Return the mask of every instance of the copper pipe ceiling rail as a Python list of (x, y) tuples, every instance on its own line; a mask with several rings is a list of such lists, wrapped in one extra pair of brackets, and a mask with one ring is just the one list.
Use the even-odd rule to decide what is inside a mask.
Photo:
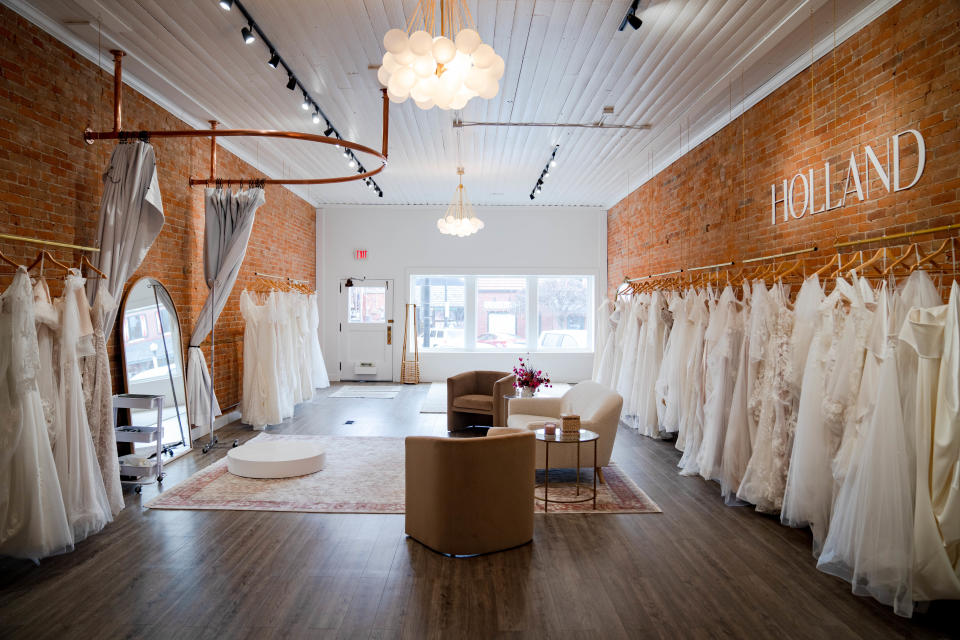
[[(114, 57), (114, 126), (112, 131), (99, 132), (86, 129), (82, 137), (89, 145), (97, 140), (120, 139), (211, 137), (210, 176), (206, 178), (189, 178), (189, 186), (240, 183), (253, 183), (279, 185), (309, 185), (342, 183), (369, 178), (381, 172), (388, 162), (388, 138), (389, 104), (385, 89), (381, 89), (383, 104), (383, 124), (382, 151), (377, 151), (367, 146), (333, 137), (294, 131), (243, 129), (216, 129), (217, 121), (211, 121), (211, 130), (198, 129), (157, 131), (121, 131), (122, 105), (122, 59), (124, 52), (117, 50), (110, 50)], [(248, 178), (219, 178), (215, 175), (216, 161), (216, 137), (264, 137), (299, 140), (339, 146), (370, 155), (380, 160), (381, 166), (373, 170), (341, 177), (325, 178), (260, 179)]]

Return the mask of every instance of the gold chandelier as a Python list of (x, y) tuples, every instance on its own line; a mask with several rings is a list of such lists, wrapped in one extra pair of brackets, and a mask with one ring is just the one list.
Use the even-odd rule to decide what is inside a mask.
[[(499, 79), (504, 75), (505, 65), (503, 58), (495, 53), (491, 46), (483, 43), (464, 0), (419, 0), (406, 30), (392, 29), (385, 34), (383, 44), (386, 49), (377, 78), (386, 88), (391, 101), (401, 103), (412, 97), (419, 108), (426, 110), (436, 106), (443, 110), (464, 108), (469, 100), (477, 96), (487, 100), (495, 97), (499, 90)], [(437, 11), (439, 7), (440, 17), (438, 30)], [(421, 28), (411, 33), (415, 25)]]
[(459, 183), (452, 200), (446, 211), (445, 215), (437, 220), (437, 227), (441, 233), (461, 237), (465, 237), (473, 234), (484, 228), (484, 222), (477, 217), (475, 212), (467, 197), (462, 183), (463, 167), (458, 167)]

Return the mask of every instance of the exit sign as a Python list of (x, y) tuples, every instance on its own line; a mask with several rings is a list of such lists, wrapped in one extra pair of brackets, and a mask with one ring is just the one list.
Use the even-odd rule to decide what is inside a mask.
[(356, 260), (365, 260), (367, 257), (367, 249), (356, 249), (354, 252), (354, 256)]

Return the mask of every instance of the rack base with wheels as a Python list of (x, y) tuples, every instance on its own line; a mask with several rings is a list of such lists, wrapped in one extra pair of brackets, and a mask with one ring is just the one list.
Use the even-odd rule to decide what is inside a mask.
[[(118, 394), (113, 396), (113, 413), (116, 441), (134, 444), (156, 444), (153, 459), (148, 465), (126, 464), (121, 457), (120, 472), (121, 476), (129, 476), (133, 480), (121, 480), (122, 484), (133, 485), (136, 493), (140, 493), (143, 485), (156, 483), (161, 484), (164, 476), (163, 467), (163, 407), (164, 399), (162, 395), (131, 394)], [(118, 425), (119, 409), (132, 409), (151, 410), (156, 409), (157, 415), (155, 424), (142, 426)]]

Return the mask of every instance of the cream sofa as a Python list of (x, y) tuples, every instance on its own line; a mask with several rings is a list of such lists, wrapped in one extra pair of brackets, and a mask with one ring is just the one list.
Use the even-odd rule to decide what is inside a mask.
[[(617, 431), (623, 400), (620, 395), (606, 386), (590, 381), (584, 381), (575, 385), (560, 398), (518, 398), (509, 400), (507, 427), (532, 430), (541, 428), (544, 421), (554, 421), (559, 424), (561, 414), (578, 414), (581, 419), (581, 428), (590, 430), (600, 434), (597, 443), (597, 470), (609, 464)], [(551, 445), (550, 468), (574, 468), (577, 460), (575, 444)], [(594, 444), (581, 444), (581, 464), (586, 467), (592, 462)], [(545, 446), (539, 442), (536, 449), (536, 468), (545, 469)]]
[(502, 437), (454, 438), (445, 437), (409, 436), (405, 439), (406, 501), (405, 532), (432, 550), (451, 555), (473, 555), (507, 549), (527, 543), (532, 539), (534, 523), (534, 452), (536, 443), (533, 432), (503, 429)]

